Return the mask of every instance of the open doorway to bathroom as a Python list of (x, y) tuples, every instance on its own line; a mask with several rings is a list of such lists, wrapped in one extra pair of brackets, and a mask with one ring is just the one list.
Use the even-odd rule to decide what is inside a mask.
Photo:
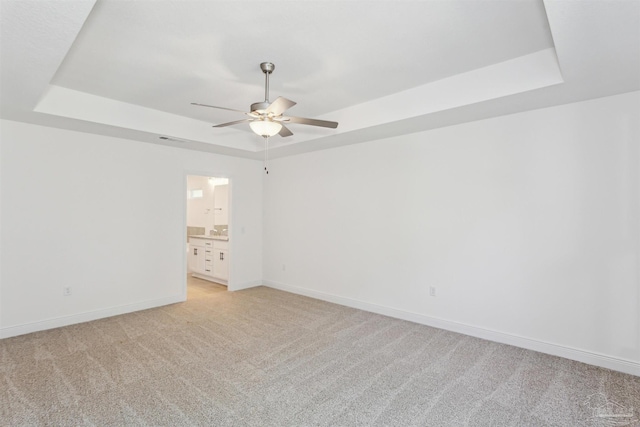
[(187, 175), (186, 235), (187, 249), (187, 298), (203, 297), (213, 293), (226, 291), (229, 278), (229, 259), (231, 255), (229, 251), (229, 213), (230, 187), (228, 178), (194, 175)]

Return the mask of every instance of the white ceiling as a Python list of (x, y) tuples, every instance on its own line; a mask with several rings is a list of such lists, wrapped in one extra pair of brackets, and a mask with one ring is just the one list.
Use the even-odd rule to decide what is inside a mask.
[[(631, 91), (640, 90), (640, 1), (626, 0), (401, 1), (146, 1), (124, 0), (47, 1), (1, 0), (1, 118), (258, 159), (263, 139), (248, 131), (248, 125), (214, 129), (210, 125), (245, 118), (241, 114), (193, 106), (197, 102), (245, 110), (264, 98), (264, 78), (258, 63), (269, 60), (277, 65), (270, 81), (272, 100), (281, 95), (299, 103), (288, 112), (292, 115), (340, 121), (336, 130), (291, 124), (294, 137), (271, 137), (272, 157), (282, 156), (434, 128), (477, 119)], [(185, 142), (159, 140), (164, 134)]]

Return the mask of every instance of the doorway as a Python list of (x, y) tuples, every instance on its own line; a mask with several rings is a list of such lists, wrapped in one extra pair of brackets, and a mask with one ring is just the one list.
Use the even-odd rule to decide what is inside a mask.
[(229, 212), (230, 190), (231, 186), (228, 178), (224, 177), (193, 175), (187, 175), (186, 225), (185, 229), (187, 257), (187, 298), (194, 298), (226, 290), (229, 280), (229, 240), (230, 218)]

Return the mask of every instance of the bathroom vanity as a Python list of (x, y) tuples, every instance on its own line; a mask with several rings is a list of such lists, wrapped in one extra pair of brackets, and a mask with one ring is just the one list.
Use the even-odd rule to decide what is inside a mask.
[(194, 278), (195, 277), (226, 285), (228, 284), (229, 268), (228, 253), (229, 255), (229, 244), (227, 236), (193, 235), (189, 237), (189, 253), (188, 262), (189, 270)]

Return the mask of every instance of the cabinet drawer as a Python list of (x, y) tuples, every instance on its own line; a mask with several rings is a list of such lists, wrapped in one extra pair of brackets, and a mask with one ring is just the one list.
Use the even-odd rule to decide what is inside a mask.
[(210, 240), (204, 240), (204, 245), (207, 247), (213, 247), (213, 242)]
[(192, 246), (201, 247), (205, 247), (205, 243), (208, 242), (204, 239), (193, 238), (189, 238), (189, 244)]
[(229, 242), (227, 241), (216, 241), (218, 240), (214, 241), (214, 246), (212, 246), (216, 249), (227, 250), (229, 246)]

